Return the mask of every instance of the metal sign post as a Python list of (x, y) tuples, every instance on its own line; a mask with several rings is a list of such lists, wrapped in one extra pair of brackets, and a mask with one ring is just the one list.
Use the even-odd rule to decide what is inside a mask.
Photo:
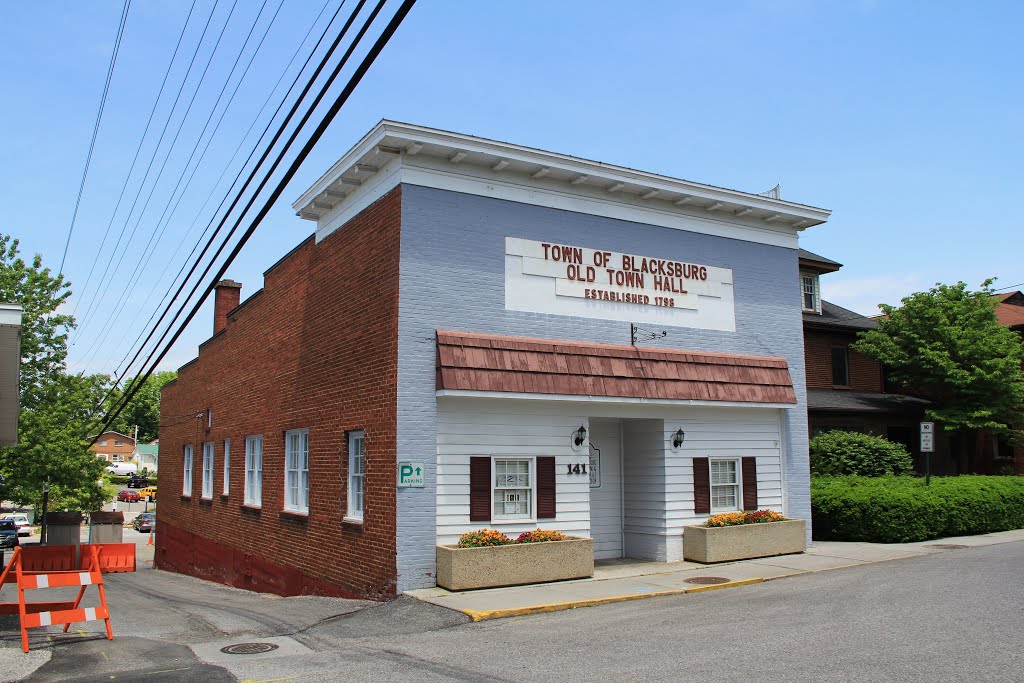
[(930, 461), (931, 453), (934, 452), (934, 422), (920, 422), (920, 450), (925, 456), (926, 481), (926, 485), (930, 485), (931, 474), (930, 465)]

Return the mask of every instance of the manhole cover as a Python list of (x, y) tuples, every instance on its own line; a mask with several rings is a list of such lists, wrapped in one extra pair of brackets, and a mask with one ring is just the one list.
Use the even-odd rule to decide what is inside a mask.
[(695, 584), (710, 585), (727, 583), (731, 580), (725, 577), (705, 576), (698, 577), (694, 577), (683, 580), (685, 582)]
[(946, 549), (964, 549), (970, 546), (959, 544), (930, 544), (930, 545), (923, 546), (929, 548)]
[(242, 643), (226, 646), (220, 649), (220, 651), (227, 654), (242, 655), (250, 655), (266, 653), (278, 649), (278, 645), (271, 643), (257, 642), (251, 643)]

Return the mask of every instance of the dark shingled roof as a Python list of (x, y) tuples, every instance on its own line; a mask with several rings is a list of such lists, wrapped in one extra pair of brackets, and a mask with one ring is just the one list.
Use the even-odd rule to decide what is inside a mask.
[(898, 394), (887, 394), (826, 389), (808, 389), (808, 409), (812, 411), (885, 413), (901, 412), (906, 413), (918, 412), (930, 406), (930, 402), (924, 399)]
[(843, 265), (838, 262), (824, 257), (804, 249), (800, 248), (798, 251), (798, 258), (802, 259), (809, 260), (841, 267)]
[(806, 312), (802, 313), (804, 322), (816, 325), (864, 330), (877, 328), (877, 321), (849, 310), (822, 299), (821, 306), (821, 314)]
[(437, 330), (437, 389), (639, 398), (669, 400), (727, 401), (765, 403), (797, 403), (786, 359), (776, 357), (688, 351), (498, 336)]

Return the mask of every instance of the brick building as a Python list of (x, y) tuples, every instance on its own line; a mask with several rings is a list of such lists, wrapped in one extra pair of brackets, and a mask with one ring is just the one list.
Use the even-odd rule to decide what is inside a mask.
[[(875, 320), (821, 299), (819, 277), (842, 268), (840, 263), (801, 249), (799, 254), (807, 383), (808, 419), (811, 436), (835, 429), (871, 433), (904, 444), (913, 456), (918, 469), (923, 472), (924, 466), (919, 447), (919, 426), (929, 402), (923, 398), (887, 391), (883, 368), (880, 363), (850, 348), (859, 333), (876, 327)], [(938, 474), (954, 474), (953, 463), (949, 461), (947, 440), (940, 436), (937, 446), (940, 454), (933, 456), (932, 471)]]
[(137, 442), (133, 437), (113, 431), (108, 431), (98, 436), (89, 448), (99, 458), (109, 462), (131, 462), (133, 453)]
[(317, 230), (266, 272), (263, 288), (242, 303), (238, 283), (224, 282), (216, 289), (214, 334), (162, 393), (162, 464), (156, 559), (158, 566), (244, 587), (286, 594), (316, 592), (389, 598), (402, 591), (434, 585), (435, 547), (485, 525), (512, 534), (540, 527), (593, 538), (596, 558), (681, 559), (683, 525), (752, 504), (810, 520), (802, 314), (792, 284), (798, 276), (798, 234), (828, 219), (826, 210), (471, 136), (385, 121), (370, 132), (293, 204), (300, 217), (315, 222)]

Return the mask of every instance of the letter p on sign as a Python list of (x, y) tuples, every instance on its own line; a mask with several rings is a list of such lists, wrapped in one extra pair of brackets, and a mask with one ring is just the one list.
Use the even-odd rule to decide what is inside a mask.
[(398, 479), (397, 486), (400, 488), (413, 487), (420, 488), (424, 487), (424, 465), (423, 461), (416, 461), (404, 460), (398, 462)]

